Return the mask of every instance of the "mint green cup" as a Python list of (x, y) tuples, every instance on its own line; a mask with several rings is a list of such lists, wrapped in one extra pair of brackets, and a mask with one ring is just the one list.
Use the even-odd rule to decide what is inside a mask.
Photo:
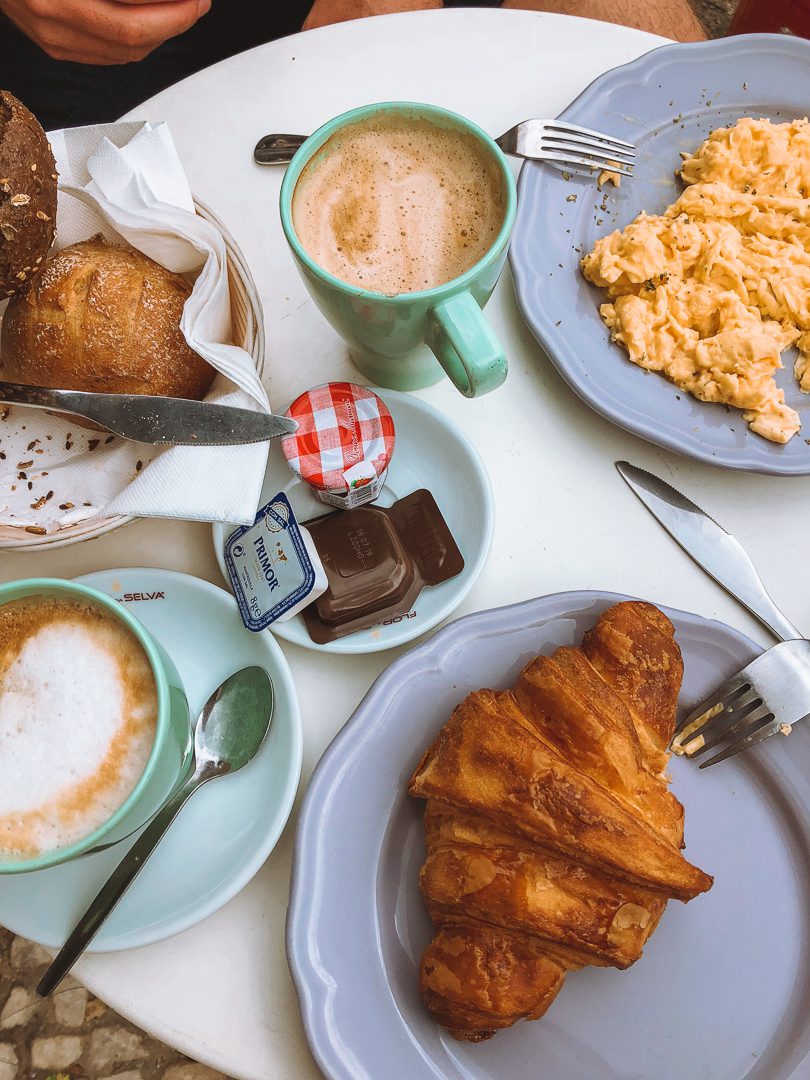
[(181, 679), (173, 663), (163, 648), (123, 604), (88, 586), (62, 579), (39, 578), (23, 580), (0, 585), (0, 605), (25, 597), (50, 596), (84, 599), (112, 613), (132, 631), (144, 649), (151, 665), (157, 690), (158, 712), (154, 743), (143, 772), (128, 797), (113, 815), (91, 833), (71, 845), (26, 858), (0, 855), (0, 875), (35, 871), (48, 868), (118, 842), (135, 832), (150, 819), (189, 769), (192, 746), (188, 707)]
[[(507, 362), (504, 350), (481, 310), (489, 299), (505, 263), (516, 209), (515, 181), (507, 160), (495, 142), (471, 121), (440, 107), (411, 102), (387, 102), (363, 106), (329, 120), (303, 143), (288, 166), (281, 186), (280, 205), (282, 226), (300, 272), (319, 309), (348, 344), (353, 361), (361, 372), (378, 385), (398, 390), (412, 390), (432, 385), (446, 374), (465, 397), (479, 396), (498, 388), (507, 376)], [(483, 257), (461, 276), (433, 289), (389, 296), (346, 283), (319, 266), (303, 248), (293, 227), (292, 204), (296, 185), (304, 167), (320, 153), (328, 153), (327, 140), (348, 125), (385, 113), (425, 120), (438, 126), (472, 135), (492, 157), (502, 175), (505, 206), (504, 220), (495, 242)]]

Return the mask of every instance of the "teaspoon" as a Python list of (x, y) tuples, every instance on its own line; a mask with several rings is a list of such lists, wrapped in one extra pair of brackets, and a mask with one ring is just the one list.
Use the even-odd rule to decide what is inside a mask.
[(260, 748), (270, 726), (274, 699), (272, 683), (267, 673), (260, 667), (253, 666), (244, 668), (228, 677), (209, 698), (199, 715), (195, 728), (192, 774), (168, 800), (149, 823), (99, 891), (38, 984), (37, 993), (43, 997), (51, 993), (61, 981), (93, 938), (142, 868), (184, 804), (197, 789), (210, 780), (239, 770), (251, 760)]
[(254, 149), (254, 161), (260, 165), (272, 165), (289, 163), (298, 149), (308, 137), (301, 135), (275, 133), (263, 136), (257, 143)]

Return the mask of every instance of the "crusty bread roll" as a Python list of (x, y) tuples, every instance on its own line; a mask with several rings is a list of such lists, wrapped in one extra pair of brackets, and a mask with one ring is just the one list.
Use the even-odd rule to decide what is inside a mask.
[(5, 380), (52, 388), (114, 393), (148, 394), (199, 399), (205, 395), (216, 372), (188, 346), (179, 327), (183, 306), (192, 289), (183, 277), (170, 272), (139, 251), (117, 246), (99, 236), (70, 246), (50, 256), (27, 291), (11, 300), (4, 316), (0, 344), (0, 377)]
[(54, 239), (57, 198), (57, 176), (54, 158), (45, 133), (33, 114), (8, 91), (0, 90), (0, 300), (16, 293), (36, 274)]

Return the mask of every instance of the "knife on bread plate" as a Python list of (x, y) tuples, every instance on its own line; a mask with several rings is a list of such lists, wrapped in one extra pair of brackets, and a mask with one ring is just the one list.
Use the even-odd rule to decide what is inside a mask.
[(81, 416), (124, 438), (152, 445), (175, 445), (224, 446), (260, 442), (296, 432), (298, 423), (288, 417), (196, 400), (146, 395), (98, 393), (44, 388), (0, 381), (0, 402), (8, 403)]

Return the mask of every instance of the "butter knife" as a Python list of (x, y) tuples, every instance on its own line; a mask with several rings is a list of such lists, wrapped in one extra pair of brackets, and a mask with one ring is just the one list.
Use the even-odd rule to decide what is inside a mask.
[(765, 626), (779, 640), (795, 640), (804, 636), (779, 610), (767, 592), (750, 558), (738, 540), (691, 501), (662, 479), (625, 461), (618, 461), (615, 467), (634, 493), (670, 535), (697, 564)]
[(235, 445), (265, 441), (281, 435), (288, 435), (297, 431), (298, 423), (286, 417), (203, 401), (145, 395), (109, 394), (50, 389), (0, 381), (0, 402), (73, 414), (89, 419), (115, 434), (131, 440), (154, 445), (185, 445), (216, 446)]

